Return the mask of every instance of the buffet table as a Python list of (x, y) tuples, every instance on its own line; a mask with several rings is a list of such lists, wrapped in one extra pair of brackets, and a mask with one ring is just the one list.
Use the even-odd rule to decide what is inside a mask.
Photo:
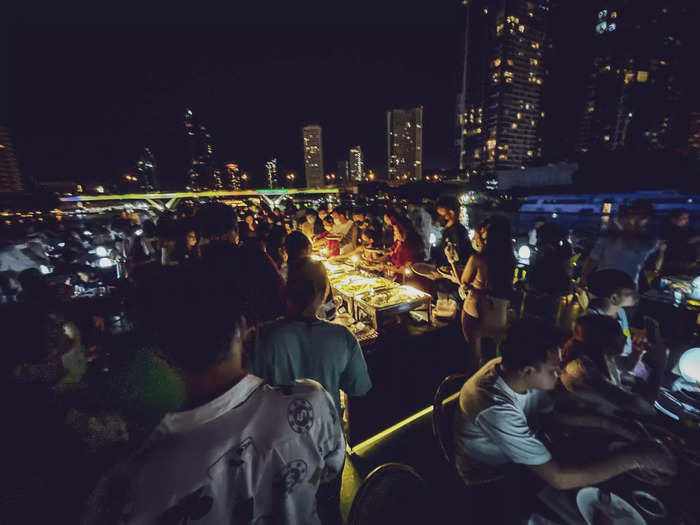
[(340, 312), (343, 307), (356, 323), (347, 325), (359, 338), (362, 334), (365, 327), (370, 327), (377, 332), (397, 316), (416, 310), (427, 310), (427, 322), (431, 324), (432, 312), (432, 296), (409, 285), (403, 285), (383, 277), (374, 275), (368, 271), (360, 269), (341, 262), (325, 260), (319, 256), (315, 257), (323, 262), (328, 272), (331, 287)]

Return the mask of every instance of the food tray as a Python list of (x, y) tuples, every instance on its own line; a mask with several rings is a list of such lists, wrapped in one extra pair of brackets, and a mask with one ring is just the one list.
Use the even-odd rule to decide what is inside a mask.
[[(330, 279), (333, 293), (343, 299), (347, 305), (348, 311), (353, 316), (355, 312), (355, 300), (357, 296), (369, 293), (375, 293), (390, 289), (398, 286), (397, 284), (383, 278), (363, 275), (358, 272), (346, 274), (334, 277)], [(357, 289), (357, 283), (364, 283), (361, 289)]]
[[(371, 325), (378, 330), (381, 326), (383, 321), (391, 317), (405, 313), (422, 307), (426, 307), (428, 311), (428, 322), (431, 323), (432, 296), (410, 286), (402, 285), (394, 288), (389, 291), (385, 291), (384, 294), (388, 292), (398, 295), (396, 299), (390, 299), (381, 305), (375, 302), (378, 295), (383, 295), (382, 292), (376, 293), (369, 293), (355, 298), (355, 318), (362, 321), (367, 318)], [(402, 299), (401, 295), (410, 296)]]

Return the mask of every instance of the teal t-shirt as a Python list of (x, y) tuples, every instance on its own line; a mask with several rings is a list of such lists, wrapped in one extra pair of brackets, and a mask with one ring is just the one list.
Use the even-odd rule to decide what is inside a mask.
[(253, 373), (265, 379), (270, 383), (276, 385), (292, 385), (296, 379), (312, 379), (321, 383), (332, 396), (340, 414), (341, 410), (339, 390), (341, 389), (350, 396), (361, 396), (366, 394), (372, 386), (366, 363), (357, 339), (346, 327), (319, 320), (311, 321), (279, 321), (262, 329), (254, 350), (253, 363)]

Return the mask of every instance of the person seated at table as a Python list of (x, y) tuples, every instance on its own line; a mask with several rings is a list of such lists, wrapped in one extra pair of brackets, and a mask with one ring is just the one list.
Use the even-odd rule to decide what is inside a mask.
[(621, 354), (616, 359), (620, 367), (631, 372), (639, 365), (643, 354), (642, 340), (638, 337), (633, 339), (625, 308), (637, 306), (638, 302), (638, 295), (634, 281), (628, 274), (619, 270), (609, 269), (595, 272), (589, 277), (588, 290), (594, 296), (589, 304), (588, 313), (607, 316), (616, 321), (619, 325), (625, 337), (625, 344)]
[(633, 444), (630, 448), (594, 462), (573, 464), (574, 458), (554, 458), (536, 434), (535, 418), (550, 413), (550, 421), (571, 426), (599, 428), (619, 435), (627, 439), (640, 437), (638, 432), (616, 419), (597, 416), (568, 414), (555, 411), (550, 396), (546, 393), (556, 387), (560, 371), (560, 335), (555, 327), (543, 321), (534, 319), (524, 319), (513, 322), (502, 348), (502, 356), (492, 360), (466, 381), (459, 394), (459, 408), (455, 416), (455, 459), (457, 470), (467, 483), (482, 477), (491, 476), (513, 463), (523, 465), (554, 488), (564, 490), (600, 483), (629, 470), (642, 468), (664, 472), (672, 470), (661, 448), (645, 442)]
[(563, 354), (563, 369), (561, 375), (561, 383), (574, 397), (595, 408), (597, 412), (611, 414), (616, 412), (652, 416), (655, 412), (651, 402), (655, 396), (648, 400), (638, 394), (632, 392), (623, 382), (623, 374), (618, 365), (618, 359), (625, 345), (626, 338), (617, 322), (608, 316), (598, 315), (588, 315), (577, 319), (574, 329), (574, 333), (564, 347)]
[(196, 269), (176, 267), (155, 282), (153, 291), (142, 299), (152, 302), (137, 321), (154, 338), (168, 360), (180, 373), (186, 392), (186, 403), (181, 411), (167, 413), (141, 450), (107, 474), (93, 492), (83, 524), (137, 523), (173, 523), (195, 522), (202, 525), (228, 523), (304, 523), (320, 525), (316, 500), (320, 485), (332, 479), (341, 471), (345, 457), (345, 441), (333, 398), (315, 381), (292, 381), (283, 387), (273, 387), (245, 370), (243, 358), (247, 337), (245, 298), (238, 294), (247, 275), (213, 272), (207, 267)]

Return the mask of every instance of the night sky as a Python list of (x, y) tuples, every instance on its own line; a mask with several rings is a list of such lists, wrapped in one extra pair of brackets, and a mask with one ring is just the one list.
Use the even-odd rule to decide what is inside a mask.
[[(277, 156), (281, 169), (303, 172), (301, 127), (309, 122), (323, 125), (325, 171), (334, 171), (337, 160), (346, 159), (349, 147), (359, 144), (365, 153), (366, 166), (380, 173), (386, 172), (386, 109), (424, 105), (424, 165), (429, 168), (455, 167), (455, 101), (459, 85), (462, 42), (460, 9), (455, 5), (434, 9), (431, 1), (429, 10), (404, 13), (401, 19), (387, 6), (341, 13), (276, 12), (271, 24), (261, 24), (261, 14), (244, 19), (230, 14), (229, 19), (253, 24), (200, 24), (221, 19), (215, 14), (196, 12), (177, 21), (191, 20), (196, 24), (121, 24), (130, 18), (111, 17), (112, 24), (67, 23), (92, 21), (84, 14), (81, 20), (62, 13), (44, 13), (41, 20), (25, 17), (9, 27), (8, 36), (8, 104), (0, 119), (10, 125), (23, 174), (41, 180), (107, 180), (132, 168), (143, 146), (151, 146), (160, 168), (163, 185), (181, 185), (189, 160), (183, 121), (184, 109), (189, 107), (211, 130), (217, 161), (236, 162), (262, 185), (265, 161)], [(140, 21), (151, 22), (145, 14)]]

